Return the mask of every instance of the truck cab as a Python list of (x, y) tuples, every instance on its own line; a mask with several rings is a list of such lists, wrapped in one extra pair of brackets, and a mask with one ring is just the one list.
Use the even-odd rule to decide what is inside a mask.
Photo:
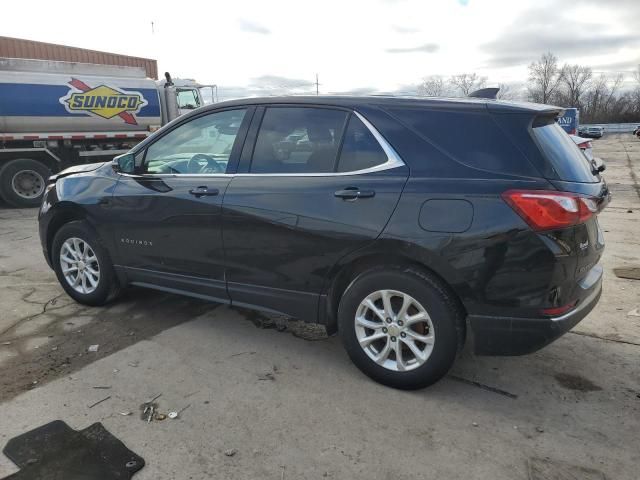
[(201, 89), (211, 87), (207, 85), (202, 85), (191, 79), (172, 79), (169, 73), (165, 72), (165, 79), (156, 81), (157, 86), (160, 98), (162, 118), (162, 125), (163, 125), (182, 115), (202, 106), (205, 104), (201, 93)]

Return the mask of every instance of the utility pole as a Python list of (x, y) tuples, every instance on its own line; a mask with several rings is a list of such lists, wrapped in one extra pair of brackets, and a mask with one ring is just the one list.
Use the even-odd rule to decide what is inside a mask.
[(315, 83), (316, 87), (316, 94), (318, 97), (319, 93), (319, 84), (318, 75), (316, 72), (316, 79)]

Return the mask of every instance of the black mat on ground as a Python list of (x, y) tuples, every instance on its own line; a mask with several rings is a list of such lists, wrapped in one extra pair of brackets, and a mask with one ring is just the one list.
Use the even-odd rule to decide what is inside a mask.
[(58, 420), (42, 426), (9, 440), (2, 452), (19, 467), (21, 471), (4, 478), (7, 480), (126, 480), (143, 467), (145, 463), (143, 459), (128, 449), (124, 444), (105, 429), (101, 423), (96, 423), (83, 430), (77, 431), (72, 429), (63, 421)]

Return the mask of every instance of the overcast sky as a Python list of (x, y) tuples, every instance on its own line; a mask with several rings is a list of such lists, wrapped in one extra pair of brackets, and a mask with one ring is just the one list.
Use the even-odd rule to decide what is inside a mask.
[(174, 77), (194, 78), (202, 83), (218, 83), (221, 97), (233, 97), (249, 94), (315, 93), (315, 73), (319, 74), (321, 93), (413, 92), (422, 77), (435, 74), (448, 75), (466, 72), (476, 72), (489, 78), (489, 83), (526, 81), (527, 65), (549, 49), (564, 62), (587, 64), (597, 71), (630, 73), (640, 62), (640, 0), (352, 0), (300, 0), (166, 1), (104, 0), (96, 2), (72, 2), (12, 0), (3, 2), (0, 18), (0, 35), (11, 36), (158, 59), (160, 72), (170, 71)]

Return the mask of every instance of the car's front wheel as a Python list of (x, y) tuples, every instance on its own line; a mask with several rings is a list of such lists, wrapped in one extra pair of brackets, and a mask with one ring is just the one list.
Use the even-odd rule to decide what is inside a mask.
[(80, 303), (93, 306), (104, 305), (118, 290), (118, 285), (108, 253), (99, 238), (85, 222), (75, 221), (65, 225), (56, 233), (52, 245), (52, 261), (58, 280), (68, 295)]
[(412, 269), (387, 268), (368, 271), (358, 276), (347, 288), (340, 302), (338, 313), (339, 331), (348, 354), (357, 367), (374, 380), (389, 386), (404, 389), (415, 389), (425, 387), (435, 382), (447, 373), (455, 359), (459, 343), (461, 312), (448, 290), (434, 277), (424, 272)]

